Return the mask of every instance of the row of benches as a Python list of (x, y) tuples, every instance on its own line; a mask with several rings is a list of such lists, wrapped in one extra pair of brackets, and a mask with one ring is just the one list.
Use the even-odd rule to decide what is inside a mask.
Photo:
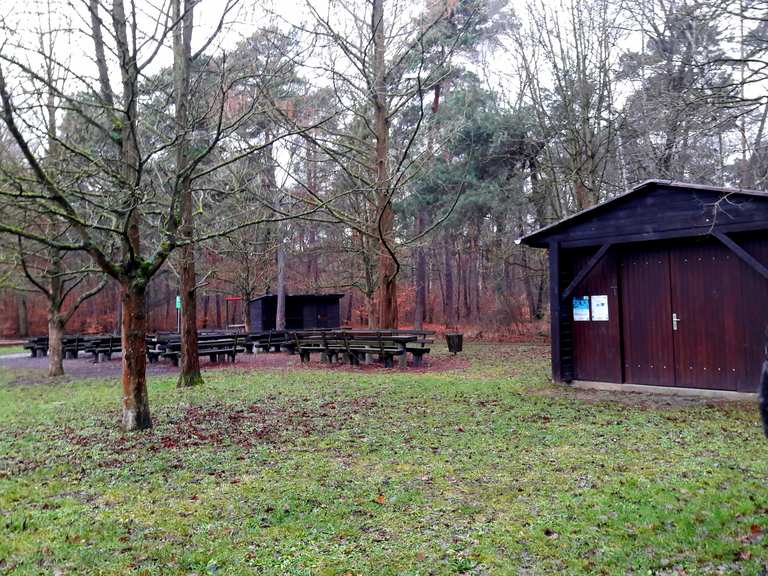
[[(252, 353), (258, 350), (265, 352), (286, 350), (291, 354), (298, 353), (303, 362), (309, 361), (312, 353), (320, 353), (322, 361), (333, 362), (340, 359), (352, 364), (359, 364), (361, 360), (376, 356), (386, 366), (393, 366), (394, 358), (398, 358), (401, 366), (405, 366), (410, 352), (415, 366), (422, 365), (423, 356), (429, 353), (433, 332), (427, 331), (393, 330), (365, 330), (321, 329), (298, 331), (272, 331), (248, 334), (215, 331), (198, 333), (198, 356), (208, 356), (211, 362), (236, 361), (237, 354), (245, 352)], [(91, 354), (94, 362), (110, 360), (113, 354), (121, 352), (121, 339), (118, 335), (78, 336), (66, 336), (63, 342), (65, 358), (77, 358), (80, 351)], [(151, 364), (163, 358), (178, 366), (181, 355), (181, 345), (180, 336), (174, 332), (147, 337), (147, 357)], [(48, 337), (29, 338), (25, 347), (31, 351), (32, 357), (43, 356), (48, 352)]]
[[(62, 352), (65, 359), (77, 359), (80, 353), (92, 354), (97, 363), (100, 358), (110, 359), (112, 354), (121, 351), (121, 340), (119, 336), (109, 335), (76, 335), (62, 337)], [(29, 338), (23, 347), (29, 350), (31, 357), (43, 357), (48, 354), (49, 340), (47, 336)]]

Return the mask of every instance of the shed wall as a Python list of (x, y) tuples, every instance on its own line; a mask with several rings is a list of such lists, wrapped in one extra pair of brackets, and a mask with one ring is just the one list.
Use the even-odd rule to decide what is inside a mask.
[[(613, 246), (562, 305), (562, 378), (641, 384), (754, 391), (758, 385), (768, 314), (768, 281), (714, 237)], [(573, 321), (573, 297), (608, 295), (609, 321)], [(565, 286), (576, 276), (595, 250), (563, 250), (560, 285)], [(734, 238), (758, 260), (768, 266), (768, 236), (762, 232), (745, 234)], [(678, 316), (677, 330), (673, 330), (672, 313)]]

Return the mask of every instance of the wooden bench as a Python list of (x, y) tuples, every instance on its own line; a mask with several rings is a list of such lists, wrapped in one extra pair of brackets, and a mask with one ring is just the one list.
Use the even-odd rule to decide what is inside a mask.
[[(81, 351), (87, 351), (93, 343), (99, 336), (79, 335), (62, 337), (62, 351), (64, 359), (76, 359)], [(49, 347), (49, 336), (30, 337), (24, 345), (24, 348), (30, 350), (31, 358), (47, 356)]]
[(120, 353), (122, 350), (122, 341), (120, 336), (114, 335), (98, 336), (90, 338), (84, 348), (84, 352), (92, 354), (93, 358), (93, 363), (98, 363), (102, 361), (110, 361), (113, 353)]
[(27, 340), (23, 347), (26, 349), (30, 350), (30, 355), (33, 359), (39, 356), (47, 356), (49, 344), (47, 336), (40, 336), (38, 337), (32, 337)]
[[(244, 347), (239, 345), (243, 338), (235, 336), (230, 338), (219, 338), (215, 339), (207, 338), (198, 341), (198, 346), (197, 353), (198, 357), (205, 356), (209, 356), (210, 363), (225, 362), (228, 358), (233, 364), (236, 360), (236, 355), (245, 351)], [(165, 351), (159, 355), (170, 360), (174, 366), (178, 366), (181, 354), (181, 341), (175, 341), (168, 343)]]
[(92, 339), (91, 336), (76, 335), (69, 337), (65, 337), (63, 341), (63, 357), (66, 359), (78, 359), (80, 351), (86, 351)]
[(280, 352), (282, 348), (291, 341), (288, 333), (283, 330), (270, 330), (265, 332), (253, 333), (248, 334), (244, 343), (245, 348), (247, 353), (251, 354), (257, 349), (266, 353), (271, 351)]
[(428, 345), (433, 343), (434, 339), (428, 337), (434, 335), (435, 331), (425, 330), (395, 329), (376, 330), (364, 329), (358, 329), (347, 332), (358, 342), (364, 342), (366, 338), (373, 339), (374, 345), (381, 340), (391, 339), (394, 344), (399, 346), (403, 349), (403, 353), (398, 355), (401, 368), (407, 366), (407, 353), (410, 353), (413, 359), (414, 366), (420, 366), (423, 360), (423, 356), (430, 352)]
[(372, 355), (377, 356), (384, 366), (389, 368), (394, 366), (394, 358), (398, 356), (401, 368), (406, 366), (406, 349), (402, 344), (385, 336), (378, 338), (368, 336), (363, 338), (355, 336), (350, 342), (350, 363), (354, 365), (359, 365), (361, 359), (365, 358), (366, 355)]
[(421, 366), (423, 362), (423, 356), (429, 353), (430, 349), (427, 345), (434, 343), (434, 339), (430, 338), (421, 338), (413, 342), (406, 344), (406, 351), (412, 355), (414, 366)]
[(366, 336), (362, 338), (344, 331), (330, 331), (318, 334), (310, 333), (295, 333), (295, 348), (298, 352), (302, 362), (309, 362), (312, 353), (321, 353), (321, 361), (328, 362), (334, 362), (340, 357), (352, 365), (358, 365), (366, 355), (375, 355), (387, 367), (392, 367), (394, 358), (399, 357), (404, 359), (405, 349), (401, 343), (384, 336), (380, 337)]
[[(166, 357), (173, 360), (174, 353), (179, 353), (181, 338), (178, 333), (158, 333), (158, 334), (147, 336), (146, 340), (147, 350), (147, 358), (150, 363), (155, 363), (161, 358)], [(198, 349), (205, 342), (239, 337), (238, 343), (242, 344), (245, 339), (244, 335), (238, 335), (232, 332), (224, 331), (198, 331)], [(167, 355), (166, 352), (173, 352)]]

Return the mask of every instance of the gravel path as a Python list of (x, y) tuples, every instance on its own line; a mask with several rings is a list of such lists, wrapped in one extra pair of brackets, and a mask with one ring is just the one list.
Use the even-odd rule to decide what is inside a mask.
[[(302, 365), (299, 356), (285, 353), (238, 354), (234, 368), (247, 370), (258, 369), (302, 369), (306, 368), (360, 371), (388, 371), (379, 364), (363, 365), (358, 367), (336, 364), (331, 367), (316, 360), (306, 365)], [(6, 368), (18, 374), (13, 383), (20, 384), (33, 384), (48, 381), (45, 373), (47, 369), (47, 357), (31, 358), (27, 352), (0, 356), (0, 367)], [(65, 375), (70, 379), (119, 377), (121, 370), (121, 355), (115, 354), (111, 361), (95, 363), (88, 357), (82, 356), (75, 360), (64, 360)], [(440, 371), (466, 367), (468, 364), (465, 359), (446, 356), (434, 356), (425, 358), (425, 365), (419, 368), (409, 367), (408, 372)], [(147, 375), (176, 374), (179, 370), (166, 360), (147, 365)], [(231, 363), (211, 364), (207, 357), (201, 357), (201, 367), (204, 371), (233, 367)]]

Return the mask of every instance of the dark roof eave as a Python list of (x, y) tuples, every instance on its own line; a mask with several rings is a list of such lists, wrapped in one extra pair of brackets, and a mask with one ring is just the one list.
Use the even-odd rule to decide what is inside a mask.
[[(328, 294), (286, 294), (286, 298), (305, 298), (309, 299), (313, 298), (320, 299), (328, 299), (332, 298), (341, 299), (346, 295), (343, 293), (330, 293)], [(249, 300), (249, 302), (253, 302), (267, 298), (276, 298), (277, 294), (265, 294)]]
[(563, 227), (596, 211), (601, 211), (608, 206), (625, 199), (653, 186), (664, 186), (683, 189), (700, 190), (724, 194), (736, 194), (757, 196), (767, 198), (768, 193), (763, 191), (723, 187), (719, 187), (681, 182), (670, 180), (650, 179), (642, 182), (630, 190), (603, 203), (585, 209), (571, 216), (541, 228), (516, 240), (515, 243), (537, 248), (546, 248), (550, 245), (546, 239), (555, 229)]

